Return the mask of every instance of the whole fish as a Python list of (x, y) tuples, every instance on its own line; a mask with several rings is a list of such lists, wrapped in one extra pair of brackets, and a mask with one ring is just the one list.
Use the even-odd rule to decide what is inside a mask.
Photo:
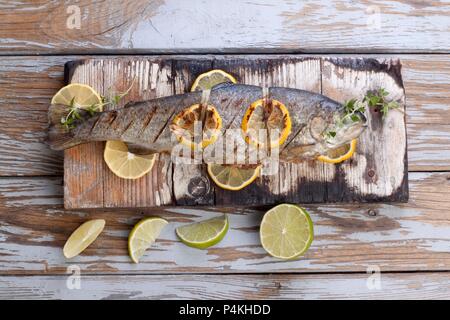
[[(192, 105), (205, 103), (214, 106), (221, 118), (220, 136), (223, 136), (228, 129), (241, 133), (241, 123), (248, 107), (254, 102), (263, 98), (269, 101), (275, 100), (284, 104), (289, 112), (291, 127), (289, 135), (277, 151), (281, 160), (294, 162), (312, 159), (325, 154), (330, 150), (346, 144), (359, 136), (366, 126), (366, 119), (362, 113), (356, 113), (356, 119), (342, 123), (345, 113), (343, 105), (323, 95), (298, 89), (278, 87), (262, 88), (257, 86), (237, 84), (216, 85), (208, 94), (206, 102), (204, 92), (193, 92), (127, 104), (124, 108), (92, 114), (83, 111), (70, 129), (61, 124), (61, 119), (68, 113), (68, 106), (51, 105), (49, 109), (49, 119), (50, 123), (48, 141), (51, 148), (55, 150), (61, 150), (92, 141), (120, 140), (132, 146), (141, 148), (149, 153), (171, 152), (179, 143), (179, 139), (174, 138), (173, 119), (184, 110)], [(326, 134), (332, 130), (333, 135)]]

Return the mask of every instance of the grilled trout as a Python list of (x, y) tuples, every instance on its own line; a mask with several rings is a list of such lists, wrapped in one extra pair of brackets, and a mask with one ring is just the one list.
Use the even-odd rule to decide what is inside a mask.
[[(80, 144), (96, 141), (118, 140), (126, 143), (131, 147), (150, 153), (172, 152), (183, 141), (190, 141), (189, 135), (184, 135), (183, 130), (191, 134), (192, 122), (200, 123), (202, 146), (202, 153), (217, 144), (223, 144), (226, 148), (230, 144), (228, 140), (224, 139), (228, 132), (234, 132), (233, 137), (242, 145), (247, 146), (245, 152), (251, 152), (256, 149), (263, 154), (260, 159), (276, 150), (281, 160), (294, 162), (312, 159), (325, 154), (330, 150), (344, 145), (359, 136), (366, 126), (366, 119), (362, 113), (357, 113), (350, 121), (342, 122), (345, 112), (343, 105), (323, 95), (297, 89), (278, 87), (262, 88), (257, 86), (237, 84), (221, 84), (206, 92), (193, 92), (127, 104), (124, 108), (92, 114), (81, 111), (78, 118), (70, 129), (61, 124), (61, 120), (68, 112), (68, 106), (51, 105), (49, 109), (49, 119), (50, 123), (48, 141), (51, 148), (55, 150), (63, 150)], [(263, 133), (260, 141), (255, 141), (251, 136), (243, 134), (244, 124), (258, 130), (266, 130), (267, 134)], [(277, 140), (279, 145), (269, 143), (272, 133), (279, 129), (283, 137)], [(214, 161), (214, 157), (209, 156), (209, 161)], [(236, 148), (232, 152), (243, 152)], [(254, 105), (259, 100), (261, 106)], [(208, 132), (216, 130), (215, 135)]]

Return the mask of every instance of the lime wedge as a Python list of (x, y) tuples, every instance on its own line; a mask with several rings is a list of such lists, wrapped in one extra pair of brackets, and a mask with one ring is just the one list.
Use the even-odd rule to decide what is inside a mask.
[(105, 220), (101, 219), (97, 219), (95, 220), (91, 220), (84, 223), (75, 230), (68, 239), (65, 244), (63, 250), (64, 256), (67, 258), (72, 258), (76, 256), (86, 249), (89, 245), (93, 243), (101, 232), (103, 231), (105, 224)]
[(199, 222), (183, 226), (176, 228), (176, 233), (177, 235), (183, 243), (189, 246), (200, 249), (204, 249), (212, 246), (216, 244), (222, 240), (228, 231), (229, 225), (228, 219), (226, 215), (222, 215), (224, 216), (217, 217)]
[(167, 221), (161, 218), (157, 217), (151, 217), (142, 220), (134, 226), (129, 236), (128, 243), (129, 254), (134, 263), (138, 263), (140, 259), (144, 254), (147, 249), (154, 243), (156, 239), (160, 234), (162, 230), (168, 223)]
[(264, 216), (260, 228), (260, 237), (263, 248), (272, 256), (282, 259), (294, 259), (300, 256), (306, 252), (310, 246), (313, 240), (313, 224), (309, 215), (306, 210), (298, 206), (290, 204), (282, 204), (270, 209)]

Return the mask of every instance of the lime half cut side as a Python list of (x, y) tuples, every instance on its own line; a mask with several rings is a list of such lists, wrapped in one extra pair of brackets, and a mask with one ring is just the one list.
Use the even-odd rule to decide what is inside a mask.
[(310, 246), (313, 240), (313, 224), (309, 215), (306, 210), (298, 206), (290, 204), (281, 204), (269, 210), (264, 216), (260, 228), (260, 237), (263, 248), (271, 255), (277, 258), (284, 259), (294, 259), (304, 254)]

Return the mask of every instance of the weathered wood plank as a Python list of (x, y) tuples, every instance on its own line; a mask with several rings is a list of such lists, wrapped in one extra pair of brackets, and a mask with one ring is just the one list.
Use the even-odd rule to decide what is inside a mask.
[[(2, 153), (0, 160), (0, 176), (57, 175), (62, 174), (62, 153), (51, 151), (43, 142), (46, 136), (48, 102), (51, 98), (64, 83), (64, 63), (81, 57), (62, 56), (46, 57), (31, 57), (3, 57), (0, 61), (0, 146)], [(447, 99), (450, 91), (450, 55), (400, 55), (403, 65), (402, 73), (406, 91), (409, 169), (415, 171), (442, 170), (450, 170), (450, 104)], [(389, 56), (376, 55), (376, 57), (384, 58)]]
[(400, 56), (403, 65), (402, 70), (403, 80), (406, 93), (407, 115), (407, 124), (432, 124), (450, 124), (449, 111), (449, 98), (447, 93), (450, 92), (450, 55), (407, 55), (405, 56)]
[[(390, 92), (389, 98), (400, 103), (401, 108), (382, 119), (378, 112), (371, 110), (366, 111), (369, 128), (361, 135), (354, 160), (339, 166), (315, 161), (299, 164), (281, 163), (277, 174), (262, 175), (257, 181), (238, 193), (214, 187), (214, 182), (208, 177), (205, 165), (175, 165), (174, 174), (166, 174), (172, 163), (163, 163), (163, 157), (159, 158), (163, 172), (157, 172), (159, 182), (166, 186), (174, 186), (177, 190), (173, 197), (169, 187), (163, 188), (158, 183), (142, 184), (150, 175), (135, 181), (125, 181), (114, 176), (106, 167), (102, 157), (103, 146), (100, 142), (78, 146), (65, 152), (65, 207), (70, 209), (112, 207), (146, 207), (177, 204), (260, 205), (288, 202), (321, 203), (326, 202), (353, 202), (408, 201), (408, 189), (406, 151), (405, 99), (400, 62), (396, 60), (359, 59), (355, 58), (335, 59), (285, 57), (263, 58), (218, 58), (186, 59), (182, 60), (141, 58), (91, 59), (77, 61), (68, 67), (71, 82), (80, 82), (93, 86), (102, 95), (111, 90), (118, 92), (126, 91), (133, 78), (138, 83), (125, 100), (142, 101), (150, 98), (186, 92), (200, 73), (213, 68), (221, 68), (237, 76), (239, 82), (264, 87), (288, 87), (320, 92), (343, 103), (354, 97), (361, 99), (369, 91), (383, 87)], [(154, 201), (153, 189), (158, 193), (165, 189), (167, 202)], [(148, 91), (159, 87), (160, 94), (149, 95), (141, 88), (143, 83), (149, 83)], [(230, 128), (240, 128), (241, 118), (236, 118)], [(196, 194), (190, 194), (193, 189), (202, 190), (205, 194)], [(168, 122), (175, 109), (167, 112), (169, 118), (159, 120)]]
[[(214, 205), (214, 185), (209, 181), (205, 164), (179, 164), (173, 163), (173, 177), (174, 203), (181, 205)], [(173, 59), (173, 73), (175, 93), (180, 94), (191, 91), (191, 87), (197, 76), (212, 69), (213, 67), (213, 61), (209, 59), (196, 60), (194, 63), (191, 59)], [(192, 179), (193, 175), (196, 178)]]
[[(239, 83), (268, 87), (274, 86), (295, 88), (314, 92), (321, 93), (321, 60), (317, 58), (304, 58), (291, 57), (284, 59), (248, 59), (236, 57), (232, 58), (225, 57), (216, 59), (213, 64), (214, 68), (226, 70), (237, 77)], [(309, 179), (320, 184), (326, 184), (327, 180), (333, 178), (328, 175), (327, 165), (322, 163), (314, 163), (314, 165), (279, 163), (279, 174), (260, 176), (256, 181), (237, 193), (219, 188), (215, 188), (216, 204), (221, 205), (259, 205), (277, 201), (292, 201), (292, 194), (298, 201), (298, 197), (305, 199), (307, 193), (319, 195), (322, 201), (333, 201), (323, 196), (325, 193), (303, 186), (299, 188), (300, 182), (310, 172)]]
[[(324, 95), (343, 103), (353, 98), (363, 99), (367, 92), (384, 88), (389, 92), (388, 99), (399, 102), (399, 108), (391, 112), (383, 119), (378, 111), (370, 108), (366, 111), (368, 128), (361, 135), (358, 139), (357, 151), (349, 163), (344, 163), (339, 167), (343, 172), (346, 183), (342, 183), (341, 189), (349, 189), (356, 188), (363, 201), (370, 197), (384, 199), (384, 201), (404, 201), (408, 199), (407, 157), (407, 148), (405, 114), (405, 95), (400, 70), (401, 66), (400, 61), (392, 60), (371, 60), (365, 61), (357, 58), (349, 59), (330, 58), (322, 60), (322, 91)], [(339, 190), (338, 196), (352, 196), (353, 191)]]
[[(102, 160), (103, 156), (103, 142), (94, 142), (77, 146), (64, 151), (64, 184), (65, 204), (66, 208), (76, 207), (81, 208), (85, 207), (88, 208), (103, 207), (104, 197), (103, 187), (105, 183), (105, 164)], [(69, 82), (73, 79), (75, 83), (81, 83), (88, 84), (98, 92), (104, 94), (104, 85), (105, 79), (103, 71), (104, 61), (97, 61), (89, 66), (88, 70), (74, 70), (70, 76)]]
[(294, 51), (315, 52), (448, 52), (450, 48), (449, 21), (450, 4), (445, 1), (421, 1), (393, 0), (381, 3), (373, 0), (363, 0), (350, 3), (344, 0), (323, 1), (284, 1), (270, 0), (262, 2), (244, 2), (236, 0), (226, 2), (193, 0), (188, 2), (179, 0), (138, 1), (126, 2), (117, 0), (97, 3), (85, 0), (72, 3), (38, 0), (25, 2), (9, 2), (2, 4), (0, 15), (0, 53), (97, 53), (120, 52), (124, 53), (145, 52), (202, 52), (262, 52), (267, 51), (290, 52)]
[[(259, 210), (223, 208), (187, 209), (174, 208), (145, 210), (115, 210), (111, 209), (66, 211), (62, 209), (62, 193), (61, 178), (0, 178), (0, 274), (64, 274), (68, 265), (78, 264), (84, 274), (99, 273), (203, 273), (316, 272), (365, 272), (367, 266), (379, 266), (382, 271), (403, 271), (450, 270), (450, 222), (448, 218), (450, 207), (450, 173), (411, 173), (410, 178), (411, 199), (408, 204), (320, 205), (308, 205), (315, 227), (315, 239), (306, 256), (297, 261), (283, 262), (268, 256), (260, 245), (258, 229), (263, 213)], [(221, 243), (207, 250), (198, 250), (184, 246), (177, 239), (173, 229), (182, 224), (217, 216), (221, 212), (229, 212), (230, 231)], [(144, 257), (139, 265), (132, 264), (127, 254), (127, 237), (133, 225), (143, 217), (160, 215), (170, 222), (154, 246)], [(93, 218), (103, 218), (107, 221), (104, 233), (80, 256), (71, 260), (64, 259), (61, 248), (69, 235), (80, 223)]]
[(443, 170), (450, 171), (450, 124), (446, 125), (420, 124), (416, 123), (407, 124), (408, 150), (408, 154), (409, 170), (414, 171), (424, 171)]
[(52, 97), (64, 84), (64, 63), (72, 58), (67, 56), (65, 57), (54, 57), (50, 59), (40, 58), (12, 58), (6, 57), (0, 60), (0, 146), (2, 153), (0, 160), (0, 175), (35, 175), (62, 174), (63, 170), (62, 164), (63, 158), (62, 153), (51, 151), (43, 142), (46, 136), (47, 116), (48, 104)]
[[(159, 156), (152, 172), (137, 180), (126, 180), (117, 177), (109, 170), (103, 159), (104, 143), (89, 143), (65, 151), (64, 165), (65, 197), (65, 207), (69, 209), (87, 207), (91, 208), (102, 207), (145, 207), (162, 205), (172, 203), (172, 183), (166, 183), (172, 180), (172, 169), (169, 156), (165, 155)], [(115, 59), (106, 59), (93, 61), (80, 67), (68, 67), (70, 77), (69, 82), (76, 83), (88, 83), (102, 95), (107, 97), (125, 92), (130, 88), (129, 92), (121, 101), (119, 107), (131, 101), (147, 100), (158, 97), (173, 95), (174, 91), (172, 72), (172, 65), (170, 60), (159, 60), (135, 59), (131, 60)]]
[(275, 274), (267, 275), (258, 274), (252, 275), (137, 275), (91, 276), (81, 274), (79, 290), (74, 287), (75, 281), (69, 280), (70, 273), (66, 276), (22, 276), (0, 277), (0, 299), (6, 300), (15, 299), (114, 299), (162, 299), (166, 300), (175, 299), (262, 299), (266, 300), (281, 299), (364, 299), (386, 299), (390, 300), (405, 299), (423, 300), (440, 299), (446, 300), (450, 299), (450, 285), (448, 273), (383, 273), (375, 275), (367, 274), (334, 274), (312, 275), (290, 274), (279, 275)]

